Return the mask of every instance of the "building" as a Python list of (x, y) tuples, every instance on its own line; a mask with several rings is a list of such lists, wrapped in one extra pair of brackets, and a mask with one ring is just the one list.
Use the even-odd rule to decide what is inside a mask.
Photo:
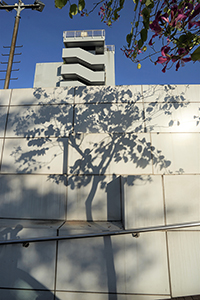
[(63, 32), (63, 41), (65, 48), (63, 48), (62, 54), (63, 62), (53, 63), (38, 63), (36, 67), (34, 83), (34, 87), (78, 86), (85, 85), (115, 85), (114, 55), (114, 46), (105, 46), (105, 30), (86, 30), (84, 31), (67, 31)]

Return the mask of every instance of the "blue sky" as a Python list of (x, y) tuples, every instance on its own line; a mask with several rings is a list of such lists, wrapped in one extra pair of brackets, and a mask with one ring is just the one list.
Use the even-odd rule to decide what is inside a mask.
[[(61, 10), (54, 7), (54, 0), (43, 0), (45, 7), (42, 13), (26, 9), (21, 12), (21, 17), (17, 41), (17, 45), (23, 45), (23, 48), (19, 48), (16, 52), (22, 52), (22, 56), (16, 56), (16, 60), (21, 60), (21, 64), (14, 64), (13, 68), (20, 68), (20, 72), (13, 72), (12, 77), (18, 77), (17, 81), (11, 81), (10, 88), (29, 88), (33, 86), (33, 82), (36, 63), (43, 62), (57, 62), (62, 61), (61, 55), (63, 46), (62, 37), (63, 31), (71, 30), (106, 29), (106, 45), (115, 45), (115, 73), (116, 85), (151, 84), (200, 84), (199, 62), (194, 63), (189, 63), (183, 68), (176, 72), (174, 68), (169, 70), (164, 75), (161, 71), (162, 65), (155, 66), (147, 60), (142, 63), (142, 67), (139, 71), (136, 65), (126, 58), (120, 49), (125, 43), (126, 34), (130, 32), (133, 10), (133, 0), (127, 0), (124, 8), (118, 21), (110, 28), (100, 21), (97, 9), (93, 14), (88, 17), (75, 16), (72, 21), (68, 15), (69, 6)], [(8, 53), (9, 49), (4, 49), (3, 46), (10, 46), (16, 11), (8, 12), (0, 10), (0, 53)], [(16, 0), (5, 0), (9, 4), (14, 4)], [(24, 4), (30, 4), (35, 1), (25, 0)], [(0, 55), (0, 61), (5, 61), (7, 58)], [(0, 64), (0, 70), (5, 69), (5, 65)], [(0, 72), (0, 78), (4, 78), (5, 73)], [(3, 88), (4, 82), (0, 80), (0, 88)], [(89, 4), (95, 2), (94, 0), (88, 0)]]

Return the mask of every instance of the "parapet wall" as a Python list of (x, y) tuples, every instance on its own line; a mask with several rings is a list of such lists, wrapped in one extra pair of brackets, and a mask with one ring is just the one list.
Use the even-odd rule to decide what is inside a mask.
[[(1, 157), (0, 182), (0, 240), (30, 237), (64, 235), (146, 227), (199, 221), (200, 217), (200, 132), (200, 85), (152, 86), (117, 86), (21, 89), (0, 91), (0, 153)], [(200, 227), (145, 233), (136, 239), (132, 235), (53, 242), (33, 243), (27, 248), (17, 245), (0, 246), (0, 264), (5, 271), (0, 273), (0, 296), (5, 299), (58, 299), (141, 300), (168, 299), (174, 297), (200, 294), (199, 280), (200, 274)]]

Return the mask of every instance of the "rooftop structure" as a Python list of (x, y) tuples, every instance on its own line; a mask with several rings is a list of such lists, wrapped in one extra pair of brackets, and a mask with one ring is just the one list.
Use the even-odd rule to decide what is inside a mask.
[(62, 51), (62, 56), (63, 62), (53, 63), (40, 63), (36, 65), (35, 77), (34, 82), (34, 87), (43, 87), (66, 86), (96, 85), (115, 85), (114, 55), (115, 51), (113, 46), (105, 46), (105, 30), (86, 30), (82, 31), (63, 31), (63, 42), (65, 47)]

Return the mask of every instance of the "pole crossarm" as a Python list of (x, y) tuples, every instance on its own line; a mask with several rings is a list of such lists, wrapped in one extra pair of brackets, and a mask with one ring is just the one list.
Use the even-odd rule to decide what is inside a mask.
[(29, 247), (29, 243), (40, 242), (57, 241), (61, 240), (78, 239), (88, 238), (99, 237), (112, 236), (121, 235), (132, 234), (134, 238), (135, 237), (139, 237), (139, 234), (142, 233), (152, 232), (159, 231), (164, 231), (178, 229), (200, 226), (200, 221), (196, 222), (184, 223), (178, 224), (164, 225), (149, 227), (130, 229), (126, 230), (108, 231), (104, 231), (96, 233), (80, 234), (64, 236), (59, 236), (41, 237), (31, 238), (11, 240), (6, 240), (0, 241), (0, 246), (2, 245), (15, 244), (21, 244), (25, 247)]
[(25, 9), (31, 9), (36, 10), (40, 12), (42, 12), (44, 8), (44, 3), (39, 0), (34, 0), (36, 1), (32, 4), (25, 4), (21, 1), (23, 0), (18, 0), (18, 3), (16, 3), (13, 5), (9, 5), (3, 1), (4, 2), (0, 2), (0, 9), (4, 9), (5, 10), (10, 11), (14, 9), (17, 11), (16, 18), (15, 16), (15, 21), (12, 38), (8, 63), (5, 81), (4, 85), (4, 89), (8, 89), (9, 87), (11, 73), (12, 69), (13, 59), (14, 55), (17, 55), (13, 52), (15, 52), (16, 42), (18, 31), (20, 16), (21, 11)]
[[(30, 9), (37, 10), (37, 8), (40, 8), (40, 4), (22, 4), (21, 6), (20, 4), (20, 8), (23, 9)], [(18, 6), (19, 5), (4, 5), (0, 4), (0, 9), (2, 9), (10, 11), (17, 8)]]

